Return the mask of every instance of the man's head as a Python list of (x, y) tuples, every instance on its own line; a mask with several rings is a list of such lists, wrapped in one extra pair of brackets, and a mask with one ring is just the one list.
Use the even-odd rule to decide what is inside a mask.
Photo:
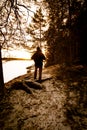
[(41, 51), (40, 47), (37, 47), (37, 51)]

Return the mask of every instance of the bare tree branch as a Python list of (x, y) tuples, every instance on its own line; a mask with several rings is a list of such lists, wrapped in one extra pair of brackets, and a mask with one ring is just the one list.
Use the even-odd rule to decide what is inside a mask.
[(29, 17), (29, 12), (30, 12), (34, 13), (35, 12), (31, 10), (30, 7), (23, 4), (18, 3), (18, 0), (4, 0), (6, 1), (2, 1), (2, 3), (0, 5), (0, 13), (1, 11), (0, 16), (0, 20), (1, 18), (0, 23), (0, 35), (2, 38), (0, 39), (5, 39), (1, 41), (0, 44), (3, 48), (4, 47), (11, 45), (7, 42), (12, 41), (14, 41), (14, 36), (15, 38), (15, 40), (19, 40), (17, 37), (17, 35), (20, 39), (21, 41), (21, 37), (23, 41), (24, 39), (24, 30), (22, 28), (22, 20), (21, 20), (24, 15), (22, 9), (20, 8), (24, 8), (27, 12), (27, 17)]

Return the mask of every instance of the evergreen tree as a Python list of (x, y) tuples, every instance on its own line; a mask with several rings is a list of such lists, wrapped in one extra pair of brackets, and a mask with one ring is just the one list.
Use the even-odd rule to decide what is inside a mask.
[(41, 42), (45, 41), (44, 40), (44, 35), (46, 27), (46, 20), (44, 19), (44, 15), (42, 13), (42, 9), (40, 7), (40, 9), (35, 11), (37, 12), (35, 13), (31, 23), (29, 26), (29, 29), (28, 27), (27, 32), (31, 35), (33, 42), (34, 40), (34, 45), (37, 46), (35, 45), (42, 47)]

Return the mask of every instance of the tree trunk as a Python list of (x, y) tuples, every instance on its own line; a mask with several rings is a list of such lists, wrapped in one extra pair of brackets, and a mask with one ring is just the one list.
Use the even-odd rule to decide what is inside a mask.
[(4, 86), (4, 82), (3, 73), (2, 61), (1, 48), (0, 46), (0, 91), (2, 91)]
[(40, 22), (40, 49), (41, 47), (41, 20)]

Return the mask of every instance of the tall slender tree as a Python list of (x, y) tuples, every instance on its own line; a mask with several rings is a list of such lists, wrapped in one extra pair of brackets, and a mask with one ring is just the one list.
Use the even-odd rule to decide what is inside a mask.
[(46, 21), (42, 12), (42, 10), (40, 7), (39, 10), (36, 10), (36, 14), (35, 12), (33, 19), (32, 17), (32, 21), (31, 24), (30, 24), (28, 29), (27, 30), (28, 32), (31, 36), (33, 40), (35, 45), (37, 45), (41, 47), (42, 45), (41, 46), (42, 43), (40, 42), (44, 41), (44, 34), (46, 30)]
[[(3, 73), (2, 60), (0, 60), (0, 91), (3, 90), (4, 84)], [(1, 51), (1, 45), (0, 48), (0, 58), (2, 57), (1, 54), (2, 56)]]

